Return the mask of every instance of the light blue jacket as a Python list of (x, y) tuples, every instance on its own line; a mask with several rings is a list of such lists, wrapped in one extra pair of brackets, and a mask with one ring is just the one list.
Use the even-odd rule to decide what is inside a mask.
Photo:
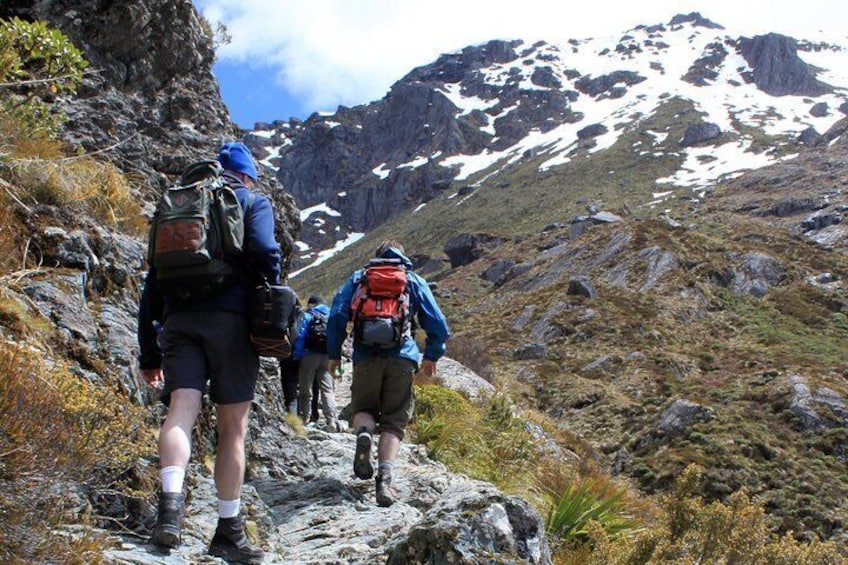
[[(447, 323), (426, 281), (412, 271), (412, 262), (398, 249), (392, 248), (380, 257), (401, 259), (407, 269), (407, 277), (410, 294), (410, 315), (417, 319), (419, 327), (425, 331), (426, 337), (423, 359), (437, 361), (445, 354), (445, 343), (450, 335)], [(329, 360), (340, 360), (342, 347), (347, 335), (347, 325), (352, 320), (351, 302), (359, 282), (364, 275), (364, 270), (361, 269), (353, 273), (346, 283), (339, 289), (334, 297), (328, 321), (327, 340)], [(382, 349), (355, 343), (352, 360), (354, 364), (366, 358), (375, 356), (390, 357), (400, 357), (408, 359), (418, 366), (421, 360), (421, 353), (414, 337), (407, 337), (399, 347), (391, 349)]]
[(303, 314), (302, 322), (300, 326), (295, 340), (293, 354), (294, 359), (298, 360), (307, 355), (319, 352), (311, 352), (306, 346), (306, 337), (308, 329), (314, 315), (313, 312), (317, 311), (323, 313), (325, 316), (329, 314), (330, 310), (326, 304), (319, 304), (308, 310)]

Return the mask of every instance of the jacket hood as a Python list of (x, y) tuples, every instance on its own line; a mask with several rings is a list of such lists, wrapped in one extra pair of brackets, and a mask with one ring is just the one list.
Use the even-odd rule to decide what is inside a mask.
[(323, 313), (323, 314), (328, 315), (330, 311), (330, 309), (328, 305), (322, 303), (315, 306), (310, 309), (310, 311), (317, 311)]
[(391, 247), (380, 256), (380, 258), (389, 259), (400, 259), (408, 270), (413, 270), (413, 265), (410, 259), (402, 252), (398, 249), (394, 247)]

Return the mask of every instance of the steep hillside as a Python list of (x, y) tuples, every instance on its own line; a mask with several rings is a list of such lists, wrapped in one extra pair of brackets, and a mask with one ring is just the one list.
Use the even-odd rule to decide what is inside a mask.
[[(583, 186), (575, 183), (577, 164), (564, 165), (560, 192), (553, 198), (546, 177), (515, 187), (509, 172), (484, 182), (471, 199), (436, 199), (414, 213), (394, 219), (302, 277), (304, 284), (329, 289), (352, 267), (363, 262), (381, 237), (390, 234), (405, 241), (426, 271), (459, 339), (476, 341), (484, 347), (499, 387), (555, 421), (557, 426), (587, 441), (612, 472), (631, 477), (647, 492), (664, 491), (687, 463), (698, 462), (707, 469), (707, 494), (720, 500), (740, 488), (763, 501), (779, 527), (802, 535), (845, 540), (848, 457), (848, 405), (844, 345), (848, 333), (845, 240), (842, 220), (847, 204), (843, 191), (848, 181), (848, 121), (842, 119), (815, 145), (803, 149), (795, 159), (760, 169), (711, 187), (704, 199), (669, 202), (667, 214), (637, 202), (621, 185)], [(584, 211), (598, 197), (621, 216)], [(512, 168), (535, 170), (534, 164), (521, 161)]]
[[(664, 492), (688, 462), (698, 462), (707, 469), (707, 495), (721, 501), (740, 488), (764, 502), (772, 520), (783, 531), (846, 542), (848, 407), (844, 346), (848, 324), (844, 217), (848, 154), (843, 47), (773, 35), (737, 37), (695, 14), (658, 26), (637, 28), (611, 44), (606, 40), (571, 41), (564, 46), (497, 42), (453, 54), (409, 74), (379, 103), (330, 116), (314, 116), (299, 126), (281, 160), (280, 178), (298, 177), (299, 169), (286, 171), (286, 155), (297, 155), (300, 137), (321, 126), (328, 132), (322, 158), (331, 158), (347, 135), (367, 137), (367, 123), (338, 119), (380, 114), (427, 89), (427, 112), (438, 112), (442, 96), (451, 100), (447, 123), (413, 112), (436, 136), (396, 139), (391, 152), (374, 154), (370, 190), (347, 182), (336, 185), (342, 196), (329, 196), (330, 182), (321, 191), (293, 190), (302, 205), (318, 203), (302, 212), (307, 236), (310, 223), (327, 239), (344, 243), (291, 280), (297, 287), (331, 293), (353, 269), (364, 263), (383, 236), (401, 238), (434, 288), (464, 349), (473, 342), (471, 366), (489, 363), (498, 386), (590, 445), (611, 472), (628, 477), (646, 492)], [(348, 203), (362, 197), (383, 223), (374, 226), (351, 221)], [(398, 189), (402, 180), (412, 186), (430, 185), (429, 194)], [(398, 200), (404, 200), (404, 213), (391, 217)], [(344, 223), (364, 232), (348, 238)], [(434, 172), (450, 171), (449, 182)]]

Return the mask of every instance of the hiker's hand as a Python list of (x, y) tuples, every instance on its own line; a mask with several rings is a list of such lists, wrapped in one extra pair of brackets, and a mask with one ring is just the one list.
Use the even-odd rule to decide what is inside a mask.
[(328, 371), (331, 375), (333, 379), (340, 380), (342, 376), (341, 365), (341, 360), (328, 360)]
[(153, 369), (142, 369), (141, 374), (144, 381), (150, 386), (156, 389), (161, 389), (164, 385), (163, 373), (161, 368), (157, 368)]
[(436, 362), (434, 361), (425, 359), (422, 364), (422, 371), (425, 377), (431, 378), (435, 376), (436, 372)]

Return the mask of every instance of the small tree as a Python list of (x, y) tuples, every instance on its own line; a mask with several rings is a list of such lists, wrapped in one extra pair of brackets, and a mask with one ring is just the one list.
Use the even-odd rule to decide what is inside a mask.
[(0, 20), (0, 103), (3, 111), (18, 121), (24, 136), (40, 133), (54, 134), (64, 119), (64, 114), (55, 111), (53, 106), (56, 96), (66, 93), (73, 93), (83, 78), (83, 71), (88, 65), (82, 54), (61, 31), (49, 28), (45, 22), (28, 22), (15, 18), (9, 21)]

